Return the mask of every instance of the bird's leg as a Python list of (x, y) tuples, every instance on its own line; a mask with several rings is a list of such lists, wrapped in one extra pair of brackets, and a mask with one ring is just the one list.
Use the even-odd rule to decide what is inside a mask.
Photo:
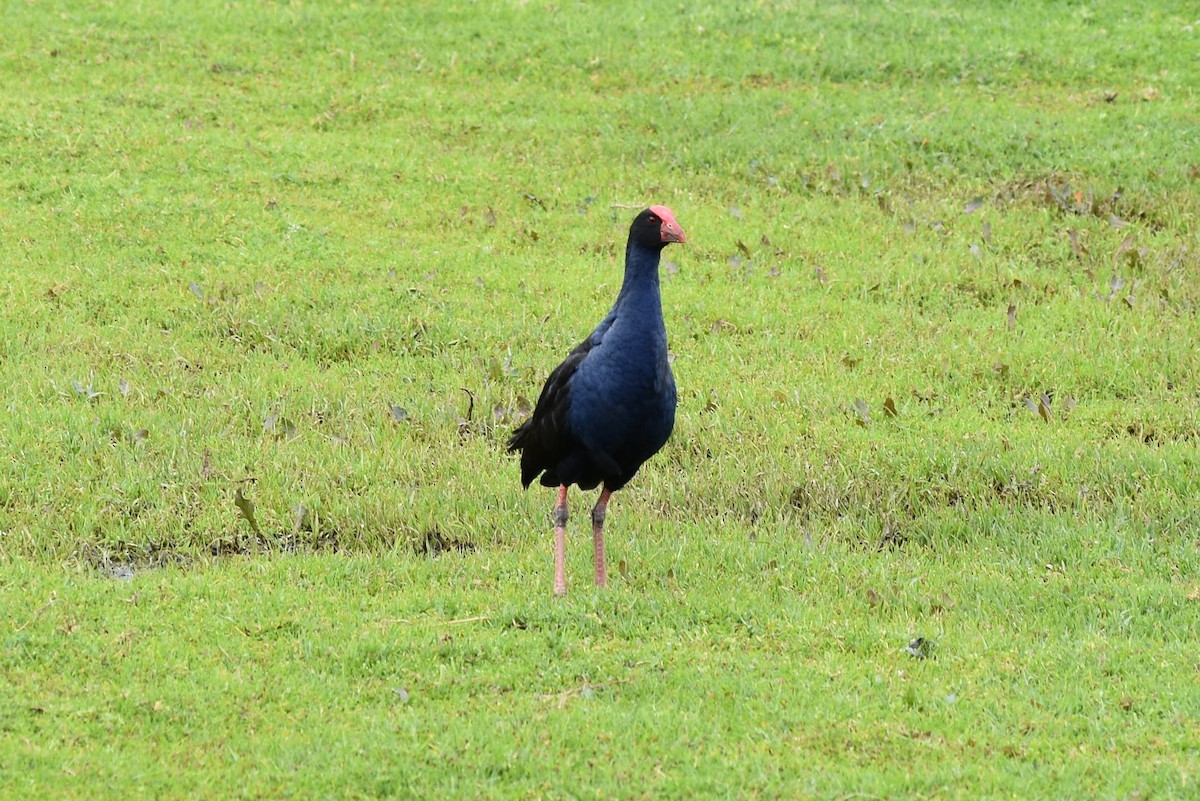
[(554, 511), (555, 537), (554, 568), (554, 596), (562, 596), (566, 594), (565, 566), (565, 531), (568, 518), (567, 495), (568, 489), (566, 485), (560, 485), (558, 492), (557, 501)]
[(595, 572), (595, 585), (599, 587), (606, 587), (607, 579), (603, 526), (606, 514), (606, 507), (613, 492), (605, 487), (591, 513), (593, 528), (594, 562)]

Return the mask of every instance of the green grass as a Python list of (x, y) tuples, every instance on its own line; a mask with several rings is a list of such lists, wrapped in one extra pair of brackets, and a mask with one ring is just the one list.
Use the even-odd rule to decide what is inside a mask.
[[(1197, 794), (1200, 480), (1200, 110), (1199, 19), (1189, 3), (757, 4), (114, 4), (9, 4), (0, 15), (0, 599), (0, 796), (19, 798), (537, 797), (1188, 798)], [(613, 587), (592, 590), (584, 495), (575, 493), (566, 600), (550, 598), (549, 492), (522, 492), (504, 442), (548, 372), (606, 311), (619, 284), (624, 231), (637, 208), (660, 201), (674, 208), (690, 244), (668, 250), (663, 295), (681, 401), (674, 439), (612, 503), (608, 525)], [(934, 643), (925, 660), (904, 651), (916, 636)], [(239, 490), (255, 504), (253, 528), (234, 503)]]

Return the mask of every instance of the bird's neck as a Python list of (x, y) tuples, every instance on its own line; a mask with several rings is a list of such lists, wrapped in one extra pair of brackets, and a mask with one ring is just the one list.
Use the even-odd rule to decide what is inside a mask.
[(634, 304), (640, 307), (644, 304), (661, 311), (661, 300), (659, 280), (659, 266), (661, 255), (661, 248), (648, 248), (631, 243), (627, 246), (624, 279), (618, 298), (618, 303)]

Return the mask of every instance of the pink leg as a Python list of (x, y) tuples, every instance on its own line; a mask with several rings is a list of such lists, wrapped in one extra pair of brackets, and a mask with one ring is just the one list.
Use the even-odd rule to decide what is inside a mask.
[(612, 493), (609, 489), (603, 488), (600, 496), (591, 513), (593, 528), (594, 561), (595, 573), (595, 585), (599, 587), (606, 587), (607, 579), (603, 526), (606, 514), (606, 508)]
[(568, 518), (567, 495), (568, 489), (566, 485), (561, 485), (558, 491), (557, 501), (554, 511), (555, 537), (554, 568), (554, 596), (564, 596), (567, 590), (565, 576), (565, 531)]

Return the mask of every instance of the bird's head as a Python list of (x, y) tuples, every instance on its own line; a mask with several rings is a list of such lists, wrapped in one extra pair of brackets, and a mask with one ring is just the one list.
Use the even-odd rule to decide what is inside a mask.
[(630, 240), (646, 248), (661, 249), (670, 243), (686, 243), (686, 235), (669, 208), (661, 205), (655, 205), (639, 213), (630, 226)]

